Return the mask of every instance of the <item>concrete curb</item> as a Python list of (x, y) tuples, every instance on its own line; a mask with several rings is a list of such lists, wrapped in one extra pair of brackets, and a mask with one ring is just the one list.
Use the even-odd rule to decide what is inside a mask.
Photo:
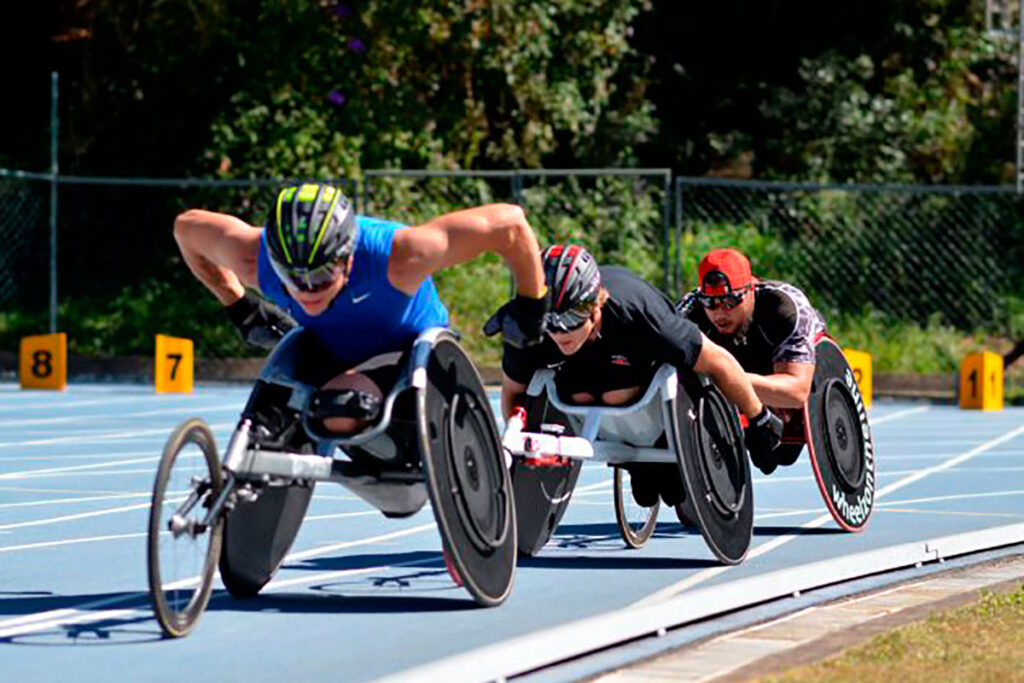
[(652, 605), (624, 608), (514, 638), (381, 679), (388, 682), (453, 680), (482, 681), (503, 680), (633, 640), (658, 634), (700, 620), (818, 588), (888, 571), (935, 562), (966, 554), (1024, 543), (1024, 522), (982, 530), (911, 542), (754, 576), (679, 594)]

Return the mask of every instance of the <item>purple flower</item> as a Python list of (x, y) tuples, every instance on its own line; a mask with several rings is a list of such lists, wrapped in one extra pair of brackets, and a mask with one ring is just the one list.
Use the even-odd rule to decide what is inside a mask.
[(334, 89), (328, 94), (327, 101), (336, 107), (341, 107), (345, 105), (347, 101), (346, 95), (338, 89)]
[(352, 37), (348, 42), (348, 49), (352, 52), (356, 54), (363, 54), (366, 48), (363, 40), (357, 37)]
[(335, 7), (334, 12), (337, 17), (342, 18), (346, 18), (352, 16), (352, 11), (350, 7), (342, 2), (338, 2)]

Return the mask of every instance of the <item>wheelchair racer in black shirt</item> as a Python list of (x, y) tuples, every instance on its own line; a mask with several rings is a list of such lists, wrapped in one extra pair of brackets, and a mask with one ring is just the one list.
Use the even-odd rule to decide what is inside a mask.
[[(677, 311), (695, 324), (710, 339), (730, 352), (744, 369), (758, 397), (788, 421), (788, 410), (802, 408), (810, 393), (815, 366), (815, 342), (826, 327), (822, 315), (812, 306), (804, 293), (789, 283), (759, 280), (752, 275), (749, 259), (734, 249), (718, 249), (710, 252), (701, 260), (698, 270), (699, 288), (688, 294), (677, 304)], [(777, 466), (794, 464), (786, 456), (800, 451), (780, 449), (772, 453), (751, 454), (754, 464), (766, 474), (773, 472)]]
[[(539, 344), (522, 348), (504, 344), (501, 410), (508, 421), (525, 401), (527, 387), (536, 369), (555, 368), (555, 381), (561, 398), (577, 404), (625, 405), (641, 397), (661, 363), (670, 363), (681, 372), (694, 371), (708, 376), (750, 422), (744, 438), (750, 452), (766, 457), (781, 439), (782, 422), (757, 396), (747, 375), (736, 359), (675, 311), (670, 301), (660, 292), (625, 268), (611, 266), (599, 267), (589, 252), (578, 245), (552, 245), (542, 252), (547, 292), (546, 338)], [(638, 504), (649, 507), (661, 496), (669, 506), (681, 503), (685, 494), (678, 470), (675, 464), (630, 464), (632, 493)], [(503, 317), (504, 307), (488, 323), (484, 332), (496, 332)]]

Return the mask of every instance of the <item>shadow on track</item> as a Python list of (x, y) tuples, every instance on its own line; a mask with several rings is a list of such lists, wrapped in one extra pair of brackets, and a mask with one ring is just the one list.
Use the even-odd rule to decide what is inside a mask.
[(776, 536), (799, 535), (848, 535), (849, 532), (833, 527), (824, 528), (826, 527), (809, 528), (793, 526), (755, 526), (752, 533), (756, 536)]

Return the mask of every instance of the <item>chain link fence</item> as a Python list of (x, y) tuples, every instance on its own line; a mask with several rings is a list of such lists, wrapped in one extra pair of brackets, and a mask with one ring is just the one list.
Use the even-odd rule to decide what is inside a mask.
[(10, 323), (11, 316), (41, 315), (45, 325), (49, 293), (49, 261), (48, 200), (50, 189), (50, 182), (32, 178), (0, 177), (0, 265), (0, 329)]
[[(695, 285), (697, 260), (711, 248), (731, 245), (748, 253), (759, 276), (790, 280), (806, 290), (827, 315), (879, 315), (891, 320), (924, 324), (936, 320), (964, 331), (1019, 335), (1024, 312), (1024, 206), (1010, 187), (840, 186), (676, 178), (663, 168), (626, 170), (444, 171), (370, 171), (362, 180), (328, 179), (352, 196), (360, 213), (416, 224), (453, 210), (506, 200), (522, 205), (542, 244), (577, 241), (592, 249), (600, 262), (626, 265), (674, 297)], [(220, 307), (185, 268), (172, 235), (173, 218), (182, 210), (194, 207), (229, 213), (260, 226), (278, 188), (298, 180), (264, 179), (234, 181), (117, 179), (60, 177), (58, 187), (58, 285), (60, 330), (68, 334), (71, 353), (88, 356), (152, 355), (154, 333), (194, 338), (199, 359), (255, 356), (226, 323)], [(0, 177), (0, 351), (12, 355), (21, 336), (48, 331), (50, 177), (41, 173)], [(478, 333), (487, 316), (509, 295), (512, 287), (506, 268), (496, 256), (490, 255), (437, 275), (438, 286), (472, 352), (483, 362), (497, 362), (498, 346)]]
[(688, 287), (696, 286), (697, 261), (708, 249), (731, 245), (747, 253), (758, 276), (790, 280), (807, 290), (815, 304), (830, 314), (879, 314), (889, 319), (926, 323), (932, 320), (968, 331), (1010, 332), (1024, 301), (1024, 204), (1011, 187), (850, 186), (676, 178), (676, 247), (681, 255), (677, 279)]

